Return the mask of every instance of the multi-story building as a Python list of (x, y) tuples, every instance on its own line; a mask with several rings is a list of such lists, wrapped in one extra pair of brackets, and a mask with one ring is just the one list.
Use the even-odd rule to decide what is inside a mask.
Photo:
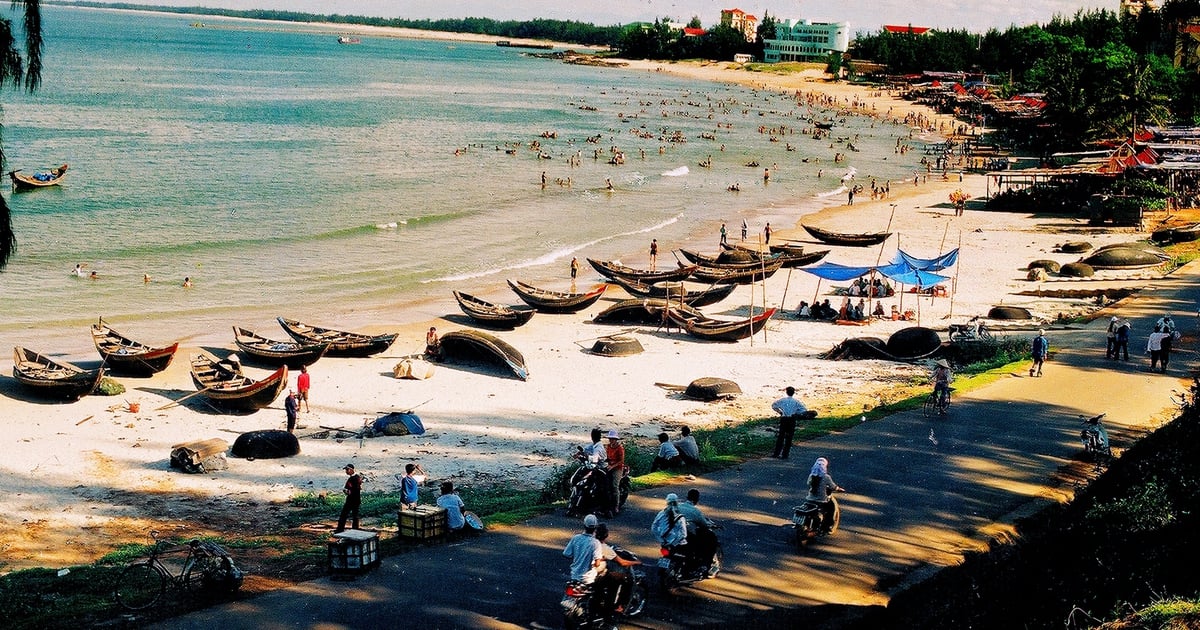
[(756, 39), (757, 35), (758, 20), (756, 16), (747, 13), (737, 8), (732, 9), (726, 9), (721, 11), (720, 25), (742, 32), (748, 42), (752, 42)]
[(789, 19), (776, 24), (776, 38), (764, 40), (764, 62), (771, 63), (798, 61), (822, 61), (834, 52), (843, 53), (848, 49), (849, 43), (850, 24), (846, 22), (828, 23), (811, 23), (807, 20), (793, 20)]

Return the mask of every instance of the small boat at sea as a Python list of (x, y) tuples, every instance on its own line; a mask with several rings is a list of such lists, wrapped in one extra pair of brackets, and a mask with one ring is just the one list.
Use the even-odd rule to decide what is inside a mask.
[(20, 169), (8, 172), (14, 192), (20, 192), (59, 185), (65, 177), (69, 165), (65, 163), (49, 172), (37, 172), (32, 175), (22, 173)]
[(682, 302), (687, 305), (697, 308), (717, 303), (726, 298), (736, 289), (737, 284), (715, 284), (700, 290), (689, 290), (680, 282), (663, 282), (651, 284), (647, 284), (633, 280), (627, 280), (613, 277), (612, 282), (618, 285), (633, 297), (642, 298), (664, 298), (669, 296), (674, 303)]
[(178, 348), (178, 342), (162, 347), (155, 347), (130, 339), (110, 327), (101, 318), (90, 328), (96, 349), (113, 372), (137, 376), (149, 376), (168, 368)]
[(541, 289), (528, 284), (510, 279), (507, 282), (512, 289), (522, 300), (539, 311), (550, 313), (573, 313), (585, 309), (600, 299), (608, 285), (600, 284), (585, 292), (579, 293), (563, 292)]
[(441, 337), (441, 345), (443, 356), (448, 362), (482, 360), (501, 365), (512, 372), (520, 380), (528, 380), (529, 374), (523, 356), (516, 348), (494, 336), (481, 331), (471, 330), (450, 331)]
[(286, 332), (295, 340), (304, 343), (325, 343), (330, 344), (325, 355), (347, 357), (364, 357), (373, 355), (388, 349), (397, 337), (397, 333), (374, 335), (343, 331), (307, 325), (296, 320), (277, 316), (277, 320)]
[(696, 281), (718, 284), (748, 284), (762, 280), (773, 275), (782, 267), (783, 260), (780, 256), (771, 260), (740, 267), (715, 267), (701, 266), (691, 275)]
[(618, 277), (625, 279), (635, 280), (649, 284), (662, 281), (680, 281), (686, 279), (694, 269), (694, 267), (681, 267), (655, 271), (632, 268), (610, 261), (604, 261), (588, 258), (587, 261), (602, 275), (610, 279)]
[(104, 366), (93, 370), (86, 370), (65, 361), (51, 359), (39, 353), (17, 346), (13, 352), (14, 360), (13, 377), (38, 397), (68, 401), (74, 401), (95, 391), (104, 375)]
[(233, 326), (236, 347), (253, 363), (277, 367), (285, 364), (290, 370), (313, 364), (323, 356), (331, 345), (327, 342), (312, 343), (295, 341), (280, 341), (267, 338), (247, 329), (237, 326)]
[(268, 406), (278, 398), (288, 383), (288, 367), (282, 366), (263, 380), (255, 380), (243, 374), (240, 365), (229, 361), (220, 361), (207, 352), (202, 352), (191, 358), (191, 377), (200, 394), (216, 405), (225, 408), (241, 410), (256, 410)]
[(337, 39), (337, 43), (345, 45), (361, 44), (361, 39), (356, 37), (346, 36), (339, 36)]
[(805, 224), (800, 225), (810, 234), (819, 241), (833, 245), (838, 245), (854, 247), (864, 247), (879, 244), (885, 241), (892, 234), (889, 232), (867, 233), (856, 234), (842, 233), (826, 230)]
[(463, 312), (478, 324), (491, 328), (512, 329), (520, 326), (528, 322), (536, 311), (528, 308), (515, 308), (504, 305), (495, 304), (469, 294), (455, 290), (453, 294)]
[(749, 337), (761, 330), (776, 311), (774, 307), (745, 319), (733, 321), (715, 319), (703, 315), (693, 316), (683, 311), (673, 308), (668, 311), (668, 315), (674, 323), (694, 337), (709, 341), (733, 342)]

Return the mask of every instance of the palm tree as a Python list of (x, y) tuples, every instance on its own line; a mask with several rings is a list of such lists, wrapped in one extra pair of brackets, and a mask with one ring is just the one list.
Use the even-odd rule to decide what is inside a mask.
[[(0, 86), (11, 84), (15, 88), (22, 88), (32, 94), (40, 85), (41, 79), (43, 42), (39, 0), (13, 0), (12, 7), (23, 5), (24, 52), (18, 49), (12, 21), (6, 18), (0, 18)], [(0, 270), (6, 265), (16, 249), (16, 239), (12, 228), (11, 213), (4, 196), (0, 193)], [(0, 144), (0, 168), (6, 162), (1, 142)]]

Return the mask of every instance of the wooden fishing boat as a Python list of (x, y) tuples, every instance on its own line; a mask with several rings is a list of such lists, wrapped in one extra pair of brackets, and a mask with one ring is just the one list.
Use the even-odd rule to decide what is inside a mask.
[(573, 313), (584, 309), (598, 301), (603, 294), (608, 284), (600, 284), (583, 293), (574, 293), (553, 291), (538, 288), (520, 281), (508, 280), (508, 284), (521, 299), (538, 311), (550, 313)]
[[(800, 267), (817, 262), (825, 257), (832, 250), (820, 250), (805, 253), (803, 246), (793, 245), (769, 245), (769, 252), (782, 258), (784, 268)], [(756, 256), (761, 256), (762, 254), (749, 246), (741, 244), (736, 244), (729, 247), (748, 252)]]
[(133, 340), (121, 334), (110, 327), (101, 318), (91, 328), (92, 337), (98, 352), (113, 372), (138, 376), (150, 376), (167, 368), (178, 348), (178, 342), (162, 347), (153, 347)]
[(519, 309), (488, 302), (472, 295), (455, 290), (453, 294), (463, 312), (478, 324), (493, 328), (512, 329), (529, 322), (536, 310), (524, 308)]
[(673, 308), (667, 313), (673, 322), (693, 336), (704, 340), (730, 342), (746, 338), (760, 331), (776, 311), (774, 307), (748, 318), (736, 321), (720, 320), (701, 315), (697, 317), (692, 316)]
[(714, 284), (700, 290), (689, 290), (680, 282), (663, 282), (651, 284), (647, 284), (631, 280), (615, 278), (611, 281), (621, 287), (633, 297), (644, 298), (664, 298), (670, 296), (671, 300), (676, 303), (681, 301), (688, 306), (699, 308), (719, 302), (728, 297), (736, 288), (737, 284)]
[(662, 281), (682, 281), (690, 275), (693, 269), (685, 267), (654, 271), (632, 268), (609, 261), (604, 261), (588, 258), (587, 261), (602, 275), (610, 279), (619, 277), (625, 279), (635, 280), (649, 284)]
[(313, 343), (294, 341), (280, 341), (267, 338), (242, 327), (233, 326), (236, 344), (240, 352), (253, 363), (277, 367), (283, 365), (291, 369), (296, 369), (313, 364), (327, 352), (330, 344), (326, 342)]
[(68, 165), (64, 164), (48, 172), (31, 175), (22, 173), (20, 169), (9, 172), (13, 192), (21, 192), (59, 185), (65, 177)]
[(86, 370), (65, 361), (54, 360), (38, 353), (18, 346), (13, 351), (14, 360), (13, 375), (16, 380), (40, 397), (69, 401), (74, 401), (95, 391), (104, 375), (103, 366), (94, 370)]
[(818, 240), (828, 244), (855, 247), (864, 247), (879, 244), (885, 241), (892, 234), (888, 232), (853, 234), (834, 232), (808, 225), (802, 224), (803, 228)]
[(756, 254), (749, 251), (729, 247), (720, 254), (713, 256), (681, 248), (677, 251), (688, 261), (697, 265), (710, 267), (733, 268), (744, 267), (761, 263), (762, 258)]
[(670, 303), (666, 298), (637, 298), (619, 301), (595, 316), (592, 321), (598, 324), (641, 324), (652, 325), (664, 323), (663, 313), (664, 309), (680, 310), (684, 313), (696, 316), (700, 315), (699, 310), (685, 304), (681, 305), (673, 299)]
[(782, 258), (778, 257), (771, 260), (757, 263), (749, 266), (736, 268), (700, 266), (691, 276), (698, 281), (719, 284), (749, 284), (771, 276), (781, 268), (783, 263)]
[(364, 357), (373, 355), (388, 349), (397, 337), (397, 333), (373, 335), (335, 330), (307, 325), (295, 320), (277, 316), (277, 321), (292, 338), (303, 343), (325, 343), (330, 344), (325, 355), (347, 357)]
[(216, 405), (225, 408), (243, 410), (255, 410), (268, 406), (277, 399), (287, 385), (288, 367), (282, 366), (263, 380), (255, 380), (243, 374), (240, 365), (226, 361), (219, 361), (210, 354), (203, 352), (191, 358), (191, 377), (199, 393)]
[(475, 360), (480, 359), (505, 366), (519, 379), (527, 381), (529, 374), (522, 354), (511, 345), (485, 332), (473, 330), (450, 331), (441, 337), (441, 345), (444, 358), (450, 362)]

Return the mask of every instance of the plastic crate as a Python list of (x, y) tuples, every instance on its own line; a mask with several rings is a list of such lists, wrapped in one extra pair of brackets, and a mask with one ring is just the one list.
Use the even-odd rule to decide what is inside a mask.
[(414, 540), (427, 540), (437, 538), (446, 534), (448, 530), (446, 509), (434, 506), (417, 506), (410, 510), (399, 510), (398, 515), (398, 535), (402, 538)]
[(333, 538), (328, 544), (329, 570), (334, 573), (361, 572), (378, 565), (380, 561), (378, 533), (364, 530), (349, 530), (333, 534)]

